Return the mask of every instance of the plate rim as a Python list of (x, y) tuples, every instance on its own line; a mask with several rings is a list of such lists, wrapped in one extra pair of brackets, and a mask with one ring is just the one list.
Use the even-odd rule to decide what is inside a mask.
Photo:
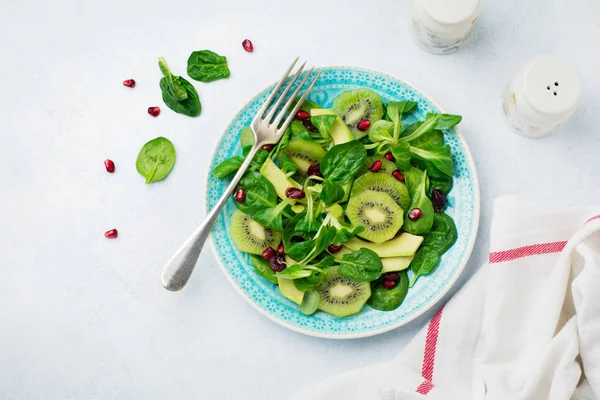
[[(475, 163), (469, 146), (460, 129), (454, 127), (462, 146), (465, 150), (465, 155), (472, 172), (474, 195), (474, 205), (473, 209), (474, 217), (472, 233), (468, 240), (465, 253), (469, 255), (463, 259), (453, 276), (439, 293), (428, 302), (430, 303), (408, 318), (396, 322), (371, 331), (354, 333), (334, 334), (303, 329), (286, 322), (260, 308), (236, 283), (228, 272), (222, 260), (218, 255), (216, 240), (212, 231), (210, 233), (210, 244), (213, 255), (223, 274), (236, 291), (250, 306), (269, 319), (279, 325), (298, 333), (318, 338), (344, 340), (364, 338), (378, 335), (398, 328), (407, 325), (435, 307), (450, 290), (462, 274), (471, 257), (476, 240), (480, 222), (480, 186)], [(409, 86), (432, 104), (441, 112), (445, 112), (443, 108), (422, 91), (419, 87), (407, 80), (399, 78), (393, 74), (374, 68), (357, 65), (327, 64), (314, 66), (315, 71), (328, 68), (335, 69), (357, 69), (369, 72), (374, 72), (391, 78)], [(260, 90), (245, 103), (227, 124), (225, 130), (214, 145), (209, 157), (209, 162), (213, 160), (216, 154), (227, 129), (242, 113), (263, 91), (277, 83), (276, 81)], [(205, 177), (205, 186), (207, 190), (212, 171), (209, 164)], [(208, 214), (208, 203), (207, 198), (208, 190), (205, 192), (203, 202), (205, 200)]]

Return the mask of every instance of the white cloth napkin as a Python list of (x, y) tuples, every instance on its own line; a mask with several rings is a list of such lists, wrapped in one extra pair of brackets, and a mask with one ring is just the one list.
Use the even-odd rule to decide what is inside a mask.
[(489, 261), (446, 305), (442, 306), (430, 322), (396, 358), (387, 363), (350, 372), (331, 379), (295, 397), (304, 400), (343, 400), (456, 399), (516, 400), (547, 399), (600, 399), (600, 208), (557, 210), (530, 203), (515, 197), (499, 198), (494, 205), (494, 217), (491, 230), (491, 249)]

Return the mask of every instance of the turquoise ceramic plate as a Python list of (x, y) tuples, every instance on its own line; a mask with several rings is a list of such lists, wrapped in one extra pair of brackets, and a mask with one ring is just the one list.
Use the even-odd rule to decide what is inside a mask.
[[(435, 305), (454, 283), (462, 271), (471, 253), (477, 232), (479, 217), (479, 188), (474, 164), (467, 145), (460, 133), (454, 129), (444, 132), (447, 143), (451, 146), (455, 168), (454, 186), (449, 196), (448, 214), (454, 218), (458, 229), (458, 239), (455, 245), (444, 255), (440, 264), (431, 275), (420, 278), (417, 283), (409, 292), (402, 306), (392, 312), (380, 312), (365, 306), (359, 314), (342, 319), (320, 312), (308, 317), (301, 313), (297, 305), (279, 294), (277, 286), (265, 280), (255, 272), (249, 261), (249, 256), (237, 250), (228, 232), (232, 214), (236, 207), (231, 199), (216, 222), (212, 231), (212, 240), (216, 257), (224, 273), (233, 285), (254, 308), (277, 323), (298, 332), (319, 337), (344, 339), (370, 336), (394, 329), (411, 321)], [(321, 68), (322, 74), (308, 99), (328, 108), (340, 91), (364, 87), (373, 88), (385, 101), (412, 100), (418, 102), (417, 117), (422, 120), (428, 112), (442, 112), (439, 107), (414, 86), (387, 74), (366, 69), (340, 66)], [(214, 167), (227, 158), (241, 154), (242, 150), (238, 140), (241, 129), (248, 125), (273, 88), (269, 87), (254, 98), (237, 114), (218, 143), (210, 164), (207, 191), (207, 211), (213, 208), (229, 181), (220, 181), (211, 174)]]

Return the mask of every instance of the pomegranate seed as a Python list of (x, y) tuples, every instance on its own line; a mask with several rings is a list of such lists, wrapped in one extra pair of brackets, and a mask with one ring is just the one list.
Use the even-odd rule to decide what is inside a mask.
[(282, 244), (280, 244), (278, 248), (278, 254), (280, 255), (284, 255), (285, 253), (284, 245)]
[(270, 151), (273, 149), (273, 145), (269, 144), (265, 145), (263, 145), (262, 148), (263, 150)]
[(113, 161), (109, 159), (106, 159), (104, 162), (105, 167), (107, 172), (112, 173), (115, 171), (115, 165)]
[(276, 272), (280, 272), (286, 268), (285, 260), (283, 256), (279, 255), (276, 255), (269, 260), (270, 268), (274, 271)]
[(363, 132), (366, 131), (367, 131), (371, 124), (369, 120), (361, 120), (357, 125), (357, 129)]
[(390, 161), (395, 162), (395, 158), (392, 153), (386, 153), (385, 156), (386, 159)]
[(113, 239), (118, 237), (118, 233), (117, 229), (110, 229), (104, 233), (104, 235), (106, 238)]
[(328, 246), (328, 251), (333, 254), (338, 252), (342, 249), (342, 245), (336, 245), (338, 246), (331, 244), (333, 245)]
[(396, 272), (392, 272), (384, 274), (384, 280), (398, 281), (399, 279), (399, 274)]
[(250, 52), (248, 53), (253, 52), (253, 44), (249, 39), (245, 39), (242, 43), (242, 45), (245, 51)]
[(136, 84), (135, 80), (131, 79), (130, 79), (123, 81), (123, 85), (127, 87), (134, 88)]
[(446, 202), (447, 199), (445, 194), (441, 191), (437, 189), (433, 189), (435, 190), (432, 190), (432, 202), (434, 209), (436, 212), (440, 212), (443, 208), (445, 206)]
[(277, 255), (277, 254), (276, 250), (271, 247), (268, 247), (262, 252), (262, 256), (265, 260), (269, 260)]
[(387, 280), (383, 280), (382, 282), (382, 286), (385, 288), (390, 289), (396, 286), (396, 282), (395, 281)]
[(306, 197), (306, 196), (305, 192), (300, 189), (292, 187), (288, 187), (290, 188), (287, 188), (285, 194), (287, 198), (294, 199), (301, 199)]
[(311, 119), (307, 119), (302, 121), (303, 124), (306, 129), (311, 132), (318, 132), (318, 130), (316, 126), (314, 126), (310, 120)]
[(410, 212), (408, 216), (411, 221), (417, 221), (422, 215), (422, 211), (418, 208), (416, 208), (411, 211)]
[(376, 173), (380, 171), (382, 164), (383, 163), (379, 160), (377, 160), (371, 165), (370, 170), (372, 172)]
[(315, 163), (310, 165), (307, 171), (307, 175), (310, 176), (315, 176), (322, 177), (322, 175), (320, 171), (320, 165), (319, 163)]
[(159, 116), (160, 112), (160, 108), (156, 106), (154, 107), (150, 107), (148, 108), (148, 112), (151, 116), (155, 117)]
[(395, 170), (392, 172), (392, 176), (398, 180), (402, 182), (404, 182), (404, 178), (402, 173), (399, 170)]
[(303, 237), (299, 236), (294, 236), (290, 239), (290, 243), (300, 243), (305, 241), (305, 239)]
[(296, 119), (303, 121), (307, 120), (310, 118), (310, 114), (306, 111), (302, 110), (300, 110), (295, 114)]
[(246, 198), (246, 193), (244, 189), (240, 189), (235, 193), (234, 198), (234, 200), (241, 203), (242, 202), (244, 202)]

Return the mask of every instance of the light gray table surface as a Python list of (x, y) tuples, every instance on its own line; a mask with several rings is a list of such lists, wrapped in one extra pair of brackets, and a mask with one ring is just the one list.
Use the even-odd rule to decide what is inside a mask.
[[(431, 312), (407, 326), (373, 338), (345, 341), (316, 339), (288, 331), (255, 312), (232, 288), (222, 274), (208, 246), (189, 285), (180, 293), (165, 292), (158, 281), (163, 264), (205, 215), (205, 181), (210, 153), (233, 116), (251, 97), (276, 79), (297, 54), (315, 64), (361, 65), (385, 71), (416, 84), (449, 112), (463, 114), (462, 131), (474, 155), (481, 186), (481, 225), (474, 253), (455, 290), (487, 260), (493, 199), (503, 194), (520, 194), (538, 200), (567, 205), (598, 204), (600, 164), (600, 3), (596, 0), (524, 0), (486, 1), (473, 38), (457, 54), (436, 57), (419, 50), (410, 38), (410, 6), (408, 1), (182, 1), (22, 1), (2, 1), (0, 8), (0, 131), (3, 154), (0, 166), (0, 400), (51, 399), (280, 399), (321, 378), (391, 359), (431, 317)], [(543, 141), (526, 139), (509, 131), (501, 115), (501, 92), (520, 66), (541, 53), (564, 56), (576, 63), (583, 80), (582, 104), (572, 119)], [(202, 116), (194, 120), (171, 112), (161, 102), (157, 56), (164, 56), (175, 73), (184, 75), (189, 52), (206, 48), (227, 55), (232, 73), (230, 79), (197, 85), (203, 104)], [(142, 144), (157, 136), (170, 137), (178, 151), (177, 164), (166, 181), (147, 186), (135, 170), (135, 158)], [(102, 164), (105, 157), (115, 160), (117, 172), (108, 175)], [(243, 52), (240, 42), (249, 37), (255, 44), (255, 53)], [(164, 110), (158, 118), (149, 117), (145, 108), (158, 105)], [(118, 240), (104, 239), (104, 230), (119, 228)], [(131, 77), (139, 84), (131, 91), (120, 83)]]

